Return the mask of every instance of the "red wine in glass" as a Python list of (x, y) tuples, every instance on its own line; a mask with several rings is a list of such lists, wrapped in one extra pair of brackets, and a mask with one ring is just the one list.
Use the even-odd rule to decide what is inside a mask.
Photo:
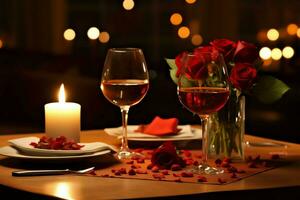
[(204, 115), (214, 113), (220, 110), (226, 103), (229, 97), (229, 90), (225, 88), (221, 88), (199, 87), (188, 87), (186, 88), (180, 88), (178, 92), (179, 98), (179, 99), (184, 106), (190, 111), (199, 115)]

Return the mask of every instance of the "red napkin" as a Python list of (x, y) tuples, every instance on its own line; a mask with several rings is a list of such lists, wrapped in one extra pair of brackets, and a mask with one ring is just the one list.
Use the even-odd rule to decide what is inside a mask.
[(178, 132), (181, 130), (177, 128), (178, 124), (178, 120), (177, 118), (173, 118), (163, 119), (158, 116), (156, 116), (149, 125), (142, 125), (134, 132), (141, 132), (147, 134), (161, 136), (173, 134), (179, 133)]

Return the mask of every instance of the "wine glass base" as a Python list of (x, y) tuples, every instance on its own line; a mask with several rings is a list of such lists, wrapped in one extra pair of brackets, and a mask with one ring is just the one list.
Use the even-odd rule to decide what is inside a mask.
[(224, 173), (224, 170), (219, 168), (213, 167), (207, 164), (201, 164), (189, 170), (190, 171), (193, 173), (200, 174), (204, 174), (215, 175)]
[(117, 152), (116, 157), (120, 160), (124, 160), (134, 158), (142, 158), (146, 157), (142, 154), (136, 152), (130, 151), (126, 150), (128, 151), (121, 151)]

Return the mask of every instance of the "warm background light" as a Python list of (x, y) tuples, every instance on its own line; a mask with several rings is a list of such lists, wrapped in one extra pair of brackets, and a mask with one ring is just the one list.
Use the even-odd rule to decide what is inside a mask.
[(263, 65), (265, 67), (266, 67), (272, 64), (272, 59), (266, 59), (268, 60), (264, 60)]
[(270, 58), (271, 56), (271, 49), (267, 47), (265, 47), (261, 48), (261, 50), (259, 51), (259, 55), (262, 59), (266, 60)]
[(105, 31), (104, 31), (100, 33), (99, 37), (99, 41), (102, 43), (107, 43), (109, 41), (110, 37), (109, 33)]
[(202, 44), (203, 40), (202, 36), (200, 34), (196, 34), (192, 36), (191, 41), (193, 45), (197, 46)]
[(280, 49), (278, 48), (274, 48), (273, 50), (272, 48), (271, 55), (272, 59), (275, 60), (280, 60), (281, 56), (282, 58), (282, 53)]
[(182, 16), (178, 13), (173, 13), (170, 18), (170, 20), (171, 24), (176, 25), (178, 25), (182, 23)]
[(190, 33), (190, 31), (188, 27), (184, 26), (183, 26), (179, 28), (178, 31), (178, 35), (179, 37), (184, 39), (188, 37), (189, 37)]
[(298, 26), (295, 24), (289, 24), (287, 27), (287, 33), (290, 35), (296, 35), (297, 34)]
[(133, 9), (134, 5), (135, 4), (133, 0), (124, 0), (123, 3), (123, 7), (125, 10), (129, 10)]
[(298, 28), (297, 31), (297, 37), (300, 38), (300, 28)]
[(3, 46), (3, 42), (0, 38), (0, 48), (4, 47)]
[(284, 58), (289, 59), (293, 57), (294, 53), (294, 49), (292, 47), (288, 46), (287, 46), (282, 50), (282, 54)]
[(270, 29), (267, 33), (267, 35), (268, 39), (272, 41), (276, 41), (279, 37), (279, 33), (278, 30), (274, 29)]
[(92, 27), (88, 29), (87, 34), (87, 35), (89, 38), (90, 39), (94, 40), (98, 38), (100, 33), (99, 29), (95, 27)]
[(65, 40), (71, 41), (75, 39), (76, 35), (75, 31), (72, 29), (67, 29), (65, 30), (63, 35)]
[(264, 42), (268, 40), (267, 36), (267, 32), (264, 30), (262, 30), (258, 32), (257, 35), (257, 40), (261, 42)]
[(196, 2), (196, 0), (184, 0), (187, 2), (185, 3), (192, 4)]

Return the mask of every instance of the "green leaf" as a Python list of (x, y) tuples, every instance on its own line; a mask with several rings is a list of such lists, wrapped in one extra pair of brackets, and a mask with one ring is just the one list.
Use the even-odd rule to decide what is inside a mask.
[(272, 103), (280, 99), (290, 88), (289, 86), (288, 86), (283, 82), (282, 81), (271, 76), (262, 76), (254, 87), (253, 90), (253, 95), (260, 101), (267, 104), (270, 103)]
[(167, 58), (165, 59), (168, 64), (170, 67), (170, 74), (171, 78), (176, 85), (178, 82), (178, 78), (176, 77), (177, 67), (176, 62), (175, 64), (175, 59), (169, 59)]

